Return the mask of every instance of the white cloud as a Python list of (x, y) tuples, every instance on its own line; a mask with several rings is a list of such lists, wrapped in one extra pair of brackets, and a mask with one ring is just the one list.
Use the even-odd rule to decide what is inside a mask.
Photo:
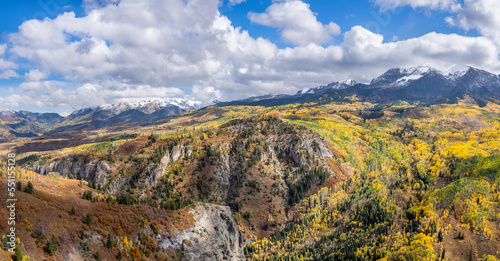
[(479, 67), (484, 67), (499, 70), (498, 51), (494, 44), (488, 39), (484, 37), (467, 37), (454, 34), (449, 35), (436, 33), (430, 33), (420, 37), (397, 42), (383, 43), (383, 36), (375, 34), (361, 27), (357, 26), (352, 28), (345, 36), (343, 45), (346, 55), (346, 60), (354, 64), (358, 64), (366, 66), (374, 66), (377, 64), (382, 67), (387, 68), (387, 66), (426, 65), (442, 68), (455, 64), (468, 64)]
[[(98, 4), (83, 17), (77, 17), (72, 13), (66, 13), (52, 19), (26, 21), (19, 28), (19, 32), (9, 36), (11, 48), (7, 51), (5, 45), (0, 45), (0, 78), (16, 72), (14, 63), (2, 60), (5, 52), (27, 59), (32, 66), (25, 75), (25, 82), (0, 101), (3, 106), (35, 105), (42, 107), (54, 107), (69, 106), (77, 108), (108, 103), (166, 98), (176, 96), (199, 99), (208, 102), (214, 99), (228, 100), (269, 93), (292, 93), (307, 87), (312, 87), (335, 81), (349, 79), (367, 82), (389, 68), (403, 66), (429, 65), (443, 70), (458, 64), (468, 64), (499, 73), (498, 49), (491, 37), (471, 37), (433, 33), (402, 41), (385, 42), (384, 37), (359, 26), (354, 27), (345, 33), (342, 45), (319, 45), (329, 41), (334, 33), (340, 33), (319, 22), (306, 3), (299, 1), (275, 2), (264, 13), (249, 15), (263, 24), (274, 22), (288, 41), (298, 44), (294, 47), (280, 48), (267, 39), (251, 37), (248, 32), (232, 25), (231, 21), (219, 13), (219, 0), (122, 0), (117, 4)], [(62, 82), (46, 81), (51, 76), (59, 76), (70, 81)], [(479, 27), (469, 17), (467, 25), (473, 28)], [(460, 14), (452, 19), (459, 24)], [(2, 67), (2, 61), (9, 64)]]
[(0, 103), (6, 106), (16, 107), (28, 105), (42, 107), (62, 107), (69, 106), (75, 109), (86, 107), (91, 107), (109, 103), (117, 103), (126, 101), (133, 102), (148, 100), (158, 100), (183, 95), (183, 91), (177, 88), (169, 87), (156, 87), (148, 85), (129, 85), (112, 81), (107, 81), (96, 84), (87, 83), (80, 86), (73, 90), (67, 90), (67, 83), (55, 81), (40, 81), (38, 82), (25, 82), (18, 86), (19, 93), (15, 93), (3, 98), (0, 96)]
[(25, 81), (30, 82), (38, 82), (42, 80), (47, 78), (49, 75), (46, 73), (42, 72), (37, 69), (33, 69), (26, 73), (25, 74)]
[(229, 3), (227, 3), (231, 6), (234, 6), (240, 4), (244, 2), (246, 2), (246, 0), (229, 0)]
[(310, 10), (309, 5), (299, 0), (291, 0), (293, 1), (276, 2), (266, 9), (266, 13), (255, 13), (251, 12), (247, 15), (252, 22), (271, 27), (278, 28), (281, 30), (281, 35), (284, 41), (297, 45), (306, 45), (311, 43), (322, 44), (331, 40), (332, 35), (338, 35), (341, 31), (339, 26), (331, 21), (327, 26), (318, 21), (315, 14)]
[(394, 9), (400, 7), (406, 6), (410, 6), (415, 9), (416, 8), (427, 8), (435, 10), (453, 10), (458, 9), (460, 5), (457, 0), (371, 0), (375, 5), (380, 6), (382, 10), (387, 10)]
[(0, 45), (0, 79), (16, 78), (18, 75), (14, 70), (18, 68), (18, 67), (14, 62), (5, 60), (3, 57), (4, 57), (7, 47), (7, 45), (3, 44), (4, 45)]
[(83, 0), (82, 2), (82, 6), (87, 13), (93, 10), (110, 4), (114, 4), (115, 5), (119, 3), (119, 0)]
[(446, 18), (448, 23), (453, 26), (457, 26), (466, 30), (471, 30), (475, 29), (479, 31), (480, 34), (493, 40), (500, 48), (500, 16), (498, 15), (500, 12), (500, 1), (494, 0), (464, 0), (463, 6), (458, 10), (455, 16)]

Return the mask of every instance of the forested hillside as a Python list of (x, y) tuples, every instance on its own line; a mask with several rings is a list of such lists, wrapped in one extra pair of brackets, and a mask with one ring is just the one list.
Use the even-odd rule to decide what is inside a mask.
[[(320, 99), (316, 102), (269, 107), (249, 106), (208, 107), (155, 124), (112, 133), (99, 133), (116, 139), (47, 151), (20, 151), (18, 175), (22, 189), (30, 182), (34, 187), (34, 193), (19, 192), (22, 206), (19, 211), (20, 238), (23, 254), (38, 260), (74, 257), (100, 260), (194, 260), (202, 257), (256, 260), (498, 260), (500, 256), (500, 106), (491, 102), (481, 107), (466, 99), (454, 104), (423, 104), (416, 102), (369, 103), (350, 98), (340, 103)], [(28, 204), (35, 198), (54, 209), (50, 215)], [(222, 243), (217, 247), (203, 245), (207, 237)], [(66, 227), (66, 231), (54, 228), (55, 219)], [(227, 222), (215, 219), (217, 215), (227, 217)], [(2, 223), (0, 230), (4, 235), (7, 228)], [(3, 209), (0, 215), (3, 219), (8, 213)], [(206, 225), (208, 232), (198, 231)]]

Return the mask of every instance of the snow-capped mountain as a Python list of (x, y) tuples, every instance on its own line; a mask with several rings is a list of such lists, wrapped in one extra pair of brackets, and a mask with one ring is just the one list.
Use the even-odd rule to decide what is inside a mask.
[(75, 116), (76, 115), (80, 116), (83, 114), (87, 114), (91, 112), (104, 112), (110, 115), (117, 115), (126, 111), (131, 110), (136, 110), (142, 112), (146, 114), (152, 114), (160, 110), (167, 108), (178, 108), (187, 111), (200, 108), (202, 107), (202, 102), (193, 100), (187, 100), (179, 98), (173, 98), (166, 100), (161, 100), (143, 101), (135, 103), (131, 102), (123, 102), (115, 104), (108, 104), (102, 105), (92, 108), (85, 108), (74, 111), (71, 115)]
[(140, 123), (153, 122), (167, 117), (184, 113), (192, 110), (201, 108), (203, 106), (202, 102), (177, 98), (173, 98), (166, 100), (159, 100), (134, 102), (124, 102), (108, 105), (102, 105), (95, 107), (76, 110), (66, 117), (63, 117), (55, 113), (35, 113), (23, 111), (0, 109), (0, 127), (4, 128), (6, 132), (0, 134), (0, 136), (27, 137), (36, 136), (50, 130), (52, 130), (48, 133), (54, 133), (71, 130), (84, 129), (95, 129), (123, 123)]
[(357, 84), (357, 82), (353, 80), (344, 80), (346, 81), (334, 82), (333, 82), (327, 85), (313, 88), (305, 89), (300, 91), (295, 95), (314, 94), (319, 94), (332, 89), (338, 89), (336, 90), (345, 89), (351, 87)]
[(475, 100), (478, 104), (483, 105), (490, 101), (500, 102), (500, 79), (499, 75), (468, 66), (457, 66), (445, 71), (441, 71), (427, 66), (419, 66), (417, 67), (407, 67), (390, 69), (367, 84), (358, 83), (351, 80), (340, 82), (336, 82), (323, 86), (302, 90), (293, 95), (267, 95), (226, 103), (221, 103), (220, 105), (230, 104), (261, 105), (268, 106), (299, 102), (312, 101), (322, 97), (337, 99), (354, 95), (369, 101), (414, 100), (434, 102), (452, 102), (459, 98), (468, 96)]
[(110, 104), (102, 105), (92, 108), (86, 108), (77, 110), (70, 114), (65, 120), (65, 125), (81, 128), (82, 126), (73, 123), (86, 122), (83, 127), (98, 128), (121, 123), (128, 123), (151, 122), (156, 121), (169, 116), (181, 114), (192, 110), (202, 108), (202, 103), (194, 100), (186, 100), (178, 98), (172, 98), (167, 100), (163, 100), (143, 101), (135, 103), (131, 102), (123, 102), (116, 104)]
[[(265, 95), (252, 97), (235, 101), (230, 103), (240, 103), (238, 104), (252, 103), (269, 101), (282, 100), (287, 100), (292, 99), (309, 96), (315, 96), (324, 94), (331, 90), (339, 90), (346, 89), (353, 86), (357, 84), (357, 82), (353, 80), (347, 80), (339, 82), (333, 82), (327, 85), (317, 87), (313, 88), (308, 88), (301, 90), (299, 90), (296, 94), (292, 95), (280, 94), (272, 94), (270, 93)], [(218, 103), (222, 105), (229, 103)]]
[(380, 76), (376, 78), (371, 81), (370, 86), (374, 88), (379, 87), (387, 88), (402, 87), (408, 86), (412, 82), (416, 81), (425, 77), (430, 77), (443, 76), (442, 72), (439, 71), (430, 67), (422, 66), (417, 67), (413, 67), (395, 68), (389, 70)]

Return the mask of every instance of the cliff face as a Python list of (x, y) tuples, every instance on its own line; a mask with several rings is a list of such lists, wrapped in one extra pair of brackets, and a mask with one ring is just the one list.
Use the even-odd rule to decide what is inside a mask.
[(169, 238), (163, 238), (160, 243), (159, 246), (165, 249), (173, 248), (181, 250), (183, 255), (182, 261), (199, 261), (208, 260), (212, 261), (225, 260), (236, 261), (241, 260), (245, 260), (243, 247), (243, 240), (242, 233), (233, 219), (229, 207), (212, 204), (199, 204), (189, 211), (194, 216), (195, 222), (195, 226), (178, 233), (174, 236)]
[(98, 184), (104, 185), (107, 181), (111, 173), (111, 169), (108, 163), (95, 160), (87, 161), (83, 159), (65, 158), (61, 160), (56, 160), (44, 165), (34, 165), (31, 169), (36, 172), (42, 175), (47, 175), (51, 172), (55, 172), (64, 177), (68, 177), (70, 173), (80, 178), (92, 180)]
[[(42, 175), (47, 175), (51, 172), (55, 172), (64, 177), (69, 177), (71, 174), (79, 178), (90, 180), (107, 188), (110, 193), (115, 193), (120, 191), (130, 181), (130, 177), (122, 175), (117, 175), (110, 180), (110, 176), (112, 171), (112, 166), (105, 161), (91, 160), (85, 157), (75, 158), (74, 156), (61, 159), (57, 159), (47, 164), (39, 164), (35, 162), (32, 166), (24, 166), (28, 169), (30, 169)], [(193, 147), (184, 145), (176, 145), (164, 155), (157, 166), (152, 165), (147, 167), (140, 175), (139, 182), (146, 186), (155, 185), (163, 175), (165, 170), (169, 163), (176, 162), (191, 155)]]
[(160, 161), (159, 165), (151, 171), (152, 170), (148, 169), (141, 174), (144, 184), (156, 184), (163, 175), (165, 170), (169, 163), (173, 162), (177, 162), (185, 157), (191, 156), (192, 150), (192, 146), (178, 145), (173, 147), (171, 151), (167, 151)]

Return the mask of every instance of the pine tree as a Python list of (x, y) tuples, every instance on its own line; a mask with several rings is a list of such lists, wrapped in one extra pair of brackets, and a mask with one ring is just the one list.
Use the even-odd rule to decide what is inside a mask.
[(112, 248), (113, 242), (111, 238), (111, 234), (109, 233), (107, 238), (105, 246), (109, 249), (110, 248)]
[(76, 211), (73, 205), (72, 208), (70, 212), (70, 215), (75, 215), (76, 213)]
[(19, 180), (16, 185), (16, 190), (18, 191), (22, 191), (22, 184)]
[(90, 213), (87, 213), (86, 217), (85, 218), (84, 223), (88, 225), (89, 227), (92, 223), (92, 215), (91, 217)]
[(53, 234), (50, 240), (47, 244), (47, 253), (51, 256), (52, 256), (57, 252), (58, 246), (57, 240)]
[(29, 194), (33, 194), (33, 189), (34, 191), (33, 184), (31, 182), (30, 180), (23, 191)]

